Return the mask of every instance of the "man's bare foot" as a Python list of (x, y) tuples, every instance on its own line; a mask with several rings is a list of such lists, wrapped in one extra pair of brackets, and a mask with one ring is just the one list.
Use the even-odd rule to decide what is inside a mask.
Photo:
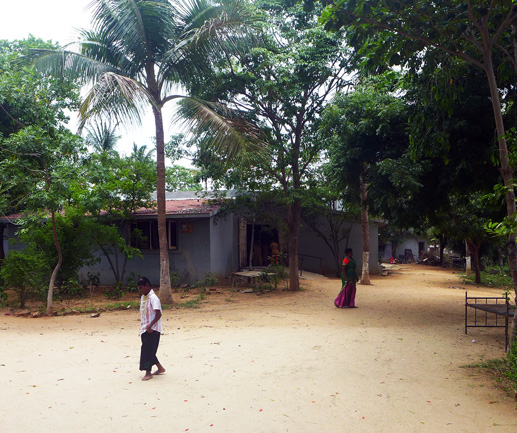
[(149, 373), (145, 375), (142, 379), (142, 381), (147, 381), (153, 378), (153, 375)]
[(166, 370), (161, 366), (159, 366), (157, 370), (153, 373), (151, 374), (156, 375), (163, 374)]

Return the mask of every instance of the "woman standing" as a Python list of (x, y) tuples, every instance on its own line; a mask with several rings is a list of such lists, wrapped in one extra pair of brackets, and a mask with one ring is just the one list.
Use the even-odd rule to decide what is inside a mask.
[(356, 308), (355, 303), (356, 285), (358, 278), (355, 259), (353, 257), (353, 252), (351, 248), (347, 248), (345, 251), (345, 257), (342, 263), (342, 272), (341, 276), (342, 280), (342, 288), (340, 293), (334, 302), (338, 308), (350, 307), (351, 308)]

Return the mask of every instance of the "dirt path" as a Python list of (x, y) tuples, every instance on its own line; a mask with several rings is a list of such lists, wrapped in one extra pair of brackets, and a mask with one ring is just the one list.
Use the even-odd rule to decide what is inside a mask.
[[(139, 319), (137, 311), (106, 313), (95, 319), (87, 315), (31, 319), (3, 315), (0, 324), (0, 415), (2, 432), (9, 433), (36, 430), (44, 432), (224, 432), (236, 433), (423, 432), (513, 432), (517, 427), (516, 402), (474, 369), (462, 368), (467, 364), (501, 356), (504, 350), (504, 329), (477, 329), (463, 334), (464, 290), (454, 272), (415, 265), (401, 265), (394, 275), (374, 278), (371, 286), (358, 286), (357, 309), (337, 309), (333, 305), (340, 281), (308, 274), (302, 285), (306, 290), (299, 293), (247, 294), (215, 294), (199, 309), (164, 310), (164, 330), (158, 355), (167, 373), (143, 383), (138, 369), (139, 346), (138, 331)], [(468, 288), (470, 293), (499, 295), (501, 290)]]

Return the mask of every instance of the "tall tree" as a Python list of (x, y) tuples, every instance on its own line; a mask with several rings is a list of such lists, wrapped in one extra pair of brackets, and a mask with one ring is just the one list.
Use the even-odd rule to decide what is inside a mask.
[(52, 313), (53, 297), (53, 291), (57, 277), (63, 261), (62, 249), (58, 236), (56, 218), (56, 214), (62, 211), (70, 195), (71, 184), (81, 181), (78, 147), (80, 143), (79, 137), (75, 136), (65, 129), (47, 125), (36, 124), (26, 127), (2, 141), (3, 149), (8, 155), (3, 162), (3, 170), (16, 182), (26, 184), (26, 190), (31, 192), (24, 198), (24, 211), (41, 213), (44, 218), (47, 212), (51, 222), (54, 246), (57, 252), (57, 259), (49, 281), (47, 303), (47, 314)]
[(396, 90), (393, 85), (395, 74), (390, 74), (384, 77), (377, 77), (372, 81), (367, 81), (348, 94), (338, 94), (325, 111), (320, 132), (321, 140), (329, 143), (329, 154), (334, 178), (338, 180), (341, 189), (355, 192), (361, 207), (361, 221), (363, 236), (362, 284), (370, 284), (369, 271), (369, 226), (368, 195), (371, 174), (385, 158), (399, 158), (409, 147), (409, 137), (407, 133), (407, 110), (403, 100), (390, 94)]
[[(299, 290), (298, 263), (298, 240), (302, 206), (302, 194), (314, 164), (318, 161), (325, 144), (316, 139), (316, 130), (323, 108), (335, 92), (347, 84), (348, 58), (340, 37), (329, 33), (317, 24), (315, 14), (304, 12), (301, 4), (287, 0), (272, 2), (267, 0), (254, 3), (264, 15), (267, 23), (264, 29), (261, 46), (220, 60), (218, 74), (207, 78), (211, 80), (199, 89), (205, 99), (220, 102), (238, 111), (242, 118), (262, 129), (270, 158), (266, 163), (259, 162), (243, 176), (254, 179), (259, 189), (280, 189), (286, 206), (289, 243), (290, 289)], [(207, 163), (213, 163), (213, 157)]]
[[(368, 57), (371, 65), (382, 68), (387, 64), (401, 64), (416, 72), (425, 61), (426, 53), (438, 49), (480, 68), (486, 76), (493, 115), (497, 131), (500, 169), (504, 184), (507, 214), (512, 219), (516, 211), (515, 193), (513, 183), (514, 168), (510, 165), (503, 111), (503, 96), (512, 93), (511, 89), (515, 86), (516, 55), (515, 28), (517, 21), (517, 3), (512, 0), (477, 2), (470, 0), (458, 0), (431, 3), (425, 0), (383, 0), (373, 3), (367, 0), (359, 0), (352, 2), (330, 2), (321, 18), (331, 27), (341, 29), (344, 25), (348, 30), (349, 41), (363, 57)], [(508, 237), (510, 247), (508, 259), (514, 285), (514, 291), (517, 296), (517, 233), (513, 232)], [(515, 339), (517, 328), (517, 316), (512, 323), (511, 342)]]
[(91, 146), (94, 151), (101, 153), (115, 151), (116, 144), (121, 137), (117, 134), (117, 124), (113, 125), (110, 119), (105, 120), (101, 118), (99, 121), (85, 127), (87, 133), (85, 140), (88, 145)]
[(17, 41), (10, 43), (4, 40), (0, 44), (0, 163), (2, 167), (0, 178), (0, 188), (4, 199), (2, 211), (44, 212), (52, 223), (53, 240), (57, 253), (57, 259), (49, 283), (47, 302), (47, 312), (52, 312), (53, 288), (62, 263), (62, 251), (57, 234), (56, 213), (60, 212), (70, 199), (71, 185), (82, 180), (78, 170), (81, 170), (80, 155), (82, 144), (78, 137), (72, 134), (65, 126), (68, 119), (65, 114), (65, 109), (77, 109), (78, 90), (74, 82), (43, 77), (19, 63), (20, 55), (26, 54), (29, 49), (39, 47), (52, 48), (49, 44), (31, 37), (28, 41)]
[[(117, 122), (139, 122), (142, 111), (150, 106), (154, 117), (157, 154), (157, 195), (158, 229), (160, 252), (160, 295), (163, 303), (172, 303), (166, 223), (164, 128), (163, 109), (165, 104), (185, 96), (174, 93), (174, 86), (183, 85), (189, 91), (199, 80), (199, 75), (209, 70), (212, 50), (220, 50), (228, 39), (233, 42), (242, 25), (253, 20), (245, 4), (239, 0), (230, 0), (216, 3), (206, 0), (188, 2), (163, 0), (93, 0), (93, 31), (82, 31), (79, 51), (61, 50), (57, 52), (40, 50), (33, 52), (37, 67), (51, 74), (64, 73), (83, 78), (85, 83), (92, 85), (85, 98), (80, 112), (83, 119), (98, 115), (104, 115), (112, 118)], [(227, 138), (225, 144), (232, 144), (233, 131), (231, 123), (225, 121), (219, 116), (216, 124), (220, 133)], [(239, 135), (237, 142), (242, 145), (242, 139)], [(198, 112), (201, 105), (195, 104)], [(202, 110), (206, 115), (207, 111), (203, 106)]]

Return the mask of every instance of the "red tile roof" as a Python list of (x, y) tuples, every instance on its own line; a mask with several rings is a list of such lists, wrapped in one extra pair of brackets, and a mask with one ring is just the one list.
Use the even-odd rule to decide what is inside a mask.
[[(166, 200), (166, 212), (168, 215), (195, 214), (200, 214), (213, 215), (220, 207), (219, 205), (215, 205), (199, 199), (185, 199), (181, 200)], [(140, 208), (133, 215), (156, 215), (156, 209)]]
[[(166, 211), (167, 215), (196, 215), (213, 216), (219, 209), (221, 205), (211, 204), (204, 200), (196, 199), (184, 199), (180, 200), (166, 200)], [(134, 216), (157, 215), (157, 212), (156, 208), (141, 208), (134, 212)], [(22, 214), (10, 214), (12, 215), (0, 216), (0, 221), (5, 222), (13, 222), (22, 217)]]

